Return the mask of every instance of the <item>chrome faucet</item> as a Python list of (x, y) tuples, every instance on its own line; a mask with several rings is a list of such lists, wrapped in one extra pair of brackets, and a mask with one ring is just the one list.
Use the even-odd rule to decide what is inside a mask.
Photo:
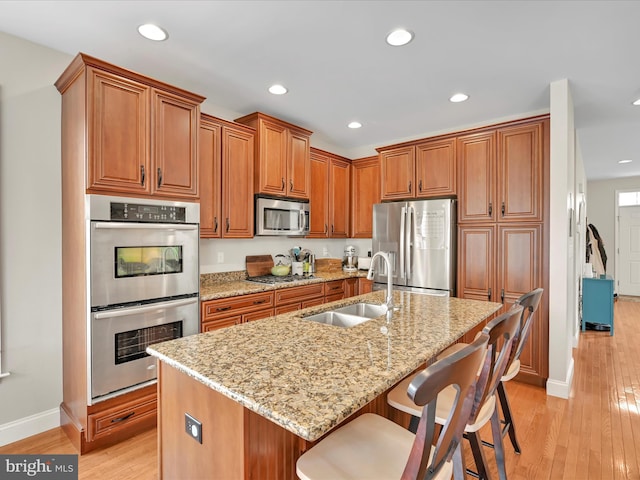
[(376, 260), (379, 257), (385, 260), (387, 270), (387, 294), (385, 303), (389, 311), (391, 311), (393, 307), (392, 277), (392, 267), (390, 259), (388, 253), (379, 251), (373, 255), (371, 262), (370, 267), (367, 274), (367, 279), (372, 281), (375, 274), (374, 268)]

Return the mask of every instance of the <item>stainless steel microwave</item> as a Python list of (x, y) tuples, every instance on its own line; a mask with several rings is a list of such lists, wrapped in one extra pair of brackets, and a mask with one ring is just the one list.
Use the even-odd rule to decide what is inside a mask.
[(256, 227), (256, 235), (265, 236), (303, 236), (309, 233), (309, 203), (301, 201), (279, 199), (264, 197), (256, 197), (256, 207), (255, 211)]

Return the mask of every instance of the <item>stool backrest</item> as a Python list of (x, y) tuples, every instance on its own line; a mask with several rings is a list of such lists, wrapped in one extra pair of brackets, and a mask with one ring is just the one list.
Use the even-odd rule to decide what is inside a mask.
[[(408, 395), (415, 404), (423, 408), (412, 449), (402, 477), (402, 480), (432, 478), (453, 455), (457, 451), (456, 456), (461, 459), (460, 444), (473, 404), (477, 374), (487, 347), (489, 336), (481, 333), (472, 343), (459, 351), (432, 364), (415, 377), (408, 388)], [(457, 390), (457, 396), (447, 422), (442, 428), (436, 442), (435, 451), (430, 463), (429, 458), (434, 437), (436, 404), (438, 393), (451, 385)]]
[(530, 333), (535, 313), (537, 310), (540, 303), (543, 292), (543, 288), (537, 288), (521, 296), (513, 305), (521, 305), (523, 309), (520, 322), (520, 331), (518, 335), (517, 346), (514, 354), (509, 364), (513, 361), (519, 358), (526, 343)]
[(490, 321), (484, 328), (482, 332), (489, 336), (487, 351), (483, 366), (478, 378), (474, 403), (469, 421), (470, 424), (474, 423), (485, 401), (494, 394), (512, 356), (513, 346), (520, 328), (520, 321), (523, 307), (515, 304), (511, 309)]

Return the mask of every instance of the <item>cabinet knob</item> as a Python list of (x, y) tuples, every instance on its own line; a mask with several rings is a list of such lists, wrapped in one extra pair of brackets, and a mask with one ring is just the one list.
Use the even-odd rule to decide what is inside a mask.
[(409, 193), (413, 192), (412, 191), (412, 181), (409, 181), (408, 188)]
[(145, 169), (144, 165), (142, 165), (140, 166), (141, 178), (141, 186), (144, 186), (145, 182)]
[(230, 222), (228, 216), (226, 219), (226, 232), (229, 232), (230, 226)]
[(285, 187), (285, 181), (283, 177), (282, 176), (281, 183), (282, 181), (281, 186), (281, 191), (284, 191)]
[(501, 289), (501, 303), (504, 303), (504, 289), (505, 288)]
[(490, 287), (488, 290), (488, 299), (490, 302), (492, 294), (492, 290)]
[(218, 221), (217, 217), (218, 216), (214, 217), (214, 232), (216, 232), (217, 234), (218, 226)]
[(492, 214), (492, 202), (489, 202), (488, 213), (489, 216), (493, 215)]
[(294, 186), (293, 181), (294, 180), (290, 179), (290, 191), (293, 191)]
[(501, 214), (503, 218), (505, 214), (505, 204), (506, 203), (502, 202), (501, 209)]
[(324, 231), (325, 235), (328, 231), (328, 226), (325, 222)]
[(162, 171), (160, 167), (158, 167), (157, 170), (157, 188), (160, 188), (162, 183)]
[(422, 191), (422, 180), (419, 181), (419, 186), (418, 186), (420, 194)]

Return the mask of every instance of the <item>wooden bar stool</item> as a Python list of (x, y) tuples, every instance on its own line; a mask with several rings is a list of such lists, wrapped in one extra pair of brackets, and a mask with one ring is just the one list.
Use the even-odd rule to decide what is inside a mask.
[[(504, 373), (511, 354), (512, 345), (519, 329), (519, 323), (523, 308), (517, 304), (511, 309), (488, 323), (479, 335), (488, 335), (489, 339), (486, 354), (478, 378), (474, 404), (470, 416), (464, 429), (464, 436), (469, 440), (476, 465), (478, 476), (482, 479), (489, 479), (487, 464), (482, 447), (482, 442), (478, 432), (490, 419), (497, 465), (500, 479), (506, 480), (506, 472), (502, 440), (502, 436), (495, 395), (496, 390)], [(407, 383), (411, 384), (414, 379), (410, 376), (393, 389), (388, 395), (387, 400), (390, 405), (415, 417), (422, 416), (422, 410), (409, 398), (403, 392)], [(437, 396), (437, 401), (435, 422), (442, 425), (447, 422), (447, 414), (455, 397), (455, 392), (450, 389), (445, 389)], [(467, 348), (466, 346), (461, 349), (437, 361), (443, 361), (457, 354)], [(499, 344), (502, 340), (502, 349), (498, 351)]]
[(530, 333), (534, 315), (539, 305), (543, 292), (543, 288), (539, 288), (520, 296), (514, 305), (521, 305), (523, 309), (520, 322), (520, 328), (516, 342), (517, 342), (507, 366), (506, 370), (497, 388), (497, 392), (503, 417), (502, 437), (508, 433), (515, 452), (519, 454), (521, 450), (516, 437), (515, 427), (511, 413), (510, 405), (508, 399), (504, 386), (504, 382), (511, 380), (520, 372), (520, 355), (527, 342)]
[[(474, 404), (477, 372), (487, 347), (488, 335), (480, 334), (472, 344), (445, 359), (436, 362), (416, 375), (403, 393), (420, 409), (421, 418), (415, 435), (397, 424), (381, 416), (368, 413), (360, 416), (331, 433), (302, 455), (297, 461), (296, 472), (301, 480), (329, 480), (352, 479), (356, 480), (397, 479), (409, 480), (426, 479), (450, 479), (453, 473), (456, 479), (463, 479), (465, 470), (460, 446), (463, 430)], [(449, 389), (454, 392), (448, 418), (434, 443), (436, 403), (439, 392)]]

